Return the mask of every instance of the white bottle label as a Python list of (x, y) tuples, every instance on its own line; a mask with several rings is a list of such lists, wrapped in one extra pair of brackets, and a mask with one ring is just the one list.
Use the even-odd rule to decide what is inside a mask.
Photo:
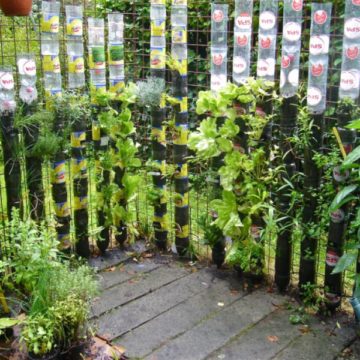
[(234, 73), (240, 74), (244, 72), (245, 71), (247, 67), (247, 63), (245, 59), (244, 58), (240, 56), (235, 56), (233, 60), (233, 69)]
[(301, 25), (298, 23), (294, 22), (290, 22), (285, 24), (283, 32), (283, 35), (285, 39), (291, 42), (294, 42), (299, 40), (301, 36)]
[(345, 38), (346, 37), (350, 39), (356, 39), (360, 38), (360, 19), (358, 18), (351, 18), (345, 22), (344, 31)]
[(260, 14), (260, 20), (259, 18), (260, 26), (261, 28), (265, 30), (270, 30), (275, 27), (276, 21), (276, 17), (274, 13), (270, 11), (264, 11), (264, 12)]
[(321, 102), (322, 98), (322, 93), (320, 89), (314, 87), (310, 87), (308, 90), (307, 97), (307, 101), (308, 105), (313, 107), (318, 105)]
[(311, 55), (316, 55), (327, 54), (329, 51), (329, 36), (324, 35), (321, 35), (317, 36), (311, 36), (310, 40), (309, 49)]

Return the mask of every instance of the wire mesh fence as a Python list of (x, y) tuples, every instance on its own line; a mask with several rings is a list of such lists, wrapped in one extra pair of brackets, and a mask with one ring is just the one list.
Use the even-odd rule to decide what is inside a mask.
[[(124, 13), (125, 33), (125, 66), (126, 80), (136, 82), (150, 75), (150, 1), (75, 0), (73, 1), (61, 1), (60, 32), (60, 53), (61, 71), (64, 79), (63, 88), (67, 88), (65, 38), (65, 4), (83, 4), (85, 19), (84, 23), (85, 63), (87, 69), (87, 41), (86, 20), (89, 16), (104, 17), (108, 12), (115, 11)], [(210, 48), (211, 28), (210, 0), (195, 0), (189, 1), (188, 16), (188, 48), (189, 66), (188, 73), (190, 130), (195, 129), (201, 119), (195, 113), (196, 98), (199, 91), (209, 89), (210, 83)], [(43, 79), (40, 49), (40, 1), (34, 1), (34, 9), (32, 17), (20, 18), (0, 17), (0, 65), (10, 65), (15, 69), (17, 56), (22, 53), (35, 53), (38, 71), (37, 86), (41, 95), (39, 99), (44, 100)], [(150, 114), (140, 108), (135, 108), (133, 112), (139, 153), (143, 161), (144, 166), (140, 171), (142, 178), (137, 197), (130, 205), (129, 210), (135, 214), (138, 229), (142, 237), (151, 237), (153, 209), (147, 197), (147, 189), (152, 186), (151, 176), (144, 165), (151, 157), (151, 131)], [(343, 28), (344, 1), (333, 1), (333, 15), (331, 29), (331, 40), (327, 110), (326, 119), (325, 148), (327, 135), (336, 120), (335, 106), (338, 99), (338, 85), (340, 80)], [(190, 231), (192, 243), (196, 251), (208, 256), (209, 250), (201, 244), (201, 231), (198, 224), (198, 218), (208, 210), (210, 188), (199, 165), (191, 165), (190, 170)], [(89, 157), (89, 232), (93, 251), (97, 251), (94, 234), (96, 229), (96, 211), (95, 170), (94, 159)], [(303, 29), (300, 74), (302, 84), (306, 83), (308, 72), (308, 54), (310, 31), (310, 2), (306, 2), (303, 15)], [(1, 234), (0, 249), (3, 254), (7, 236), (5, 227), (6, 211), (6, 200), (3, 165), (0, 165), (0, 184)], [(251, 62), (251, 74), (255, 77), (256, 71), (258, 40), (259, 8), (260, 1), (254, 0), (254, 7)], [(47, 216), (53, 215), (53, 207), (51, 197), (50, 164), (43, 164), (43, 178), (45, 193), (45, 205)], [(320, 284), (324, 273), (326, 238), (321, 238), (317, 255), (317, 270)], [(232, 14), (228, 26), (228, 44), (229, 50), (228, 73), (231, 81), (234, 20)], [(282, 30), (282, 1), (280, 7), (277, 53), (276, 79), (279, 79)], [(293, 247), (292, 278), (296, 281), (299, 268), (300, 246), (299, 240)], [(266, 251), (268, 272), (273, 274), (275, 239), (267, 245)], [(169, 211), (170, 223), (174, 221), (174, 204), (172, 194), (170, 189)], [(171, 25), (168, 19), (167, 26), (168, 51), (170, 49), (170, 41)], [(234, 13), (234, 1), (225, 1), (229, 6), (229, 14)], [(73, 207), (72, 186), (68, 186), (70, 206)], [(69, 161), (67, 171), (69, 179), (68, 183), (72, 185), (72, 176)], [(171, 140), (168, 144), (169, 163), (171, 163)], [(169, 239), (173, 242), (175, 230), (172, 226)], [(23, 185), (23, 198), (27, 200), (25, 183)], [(351, 290), (351, 279), (346, 284), (347, 290)], [(86, 75), (87, 84), (90, 83), (88, 69)], [(168, 84), (171, 80), (169, 72), (166, 76)], [(73, 230), (71, 239), (75, 242)], [(172, 189), (171, 182), (168, 187)]]

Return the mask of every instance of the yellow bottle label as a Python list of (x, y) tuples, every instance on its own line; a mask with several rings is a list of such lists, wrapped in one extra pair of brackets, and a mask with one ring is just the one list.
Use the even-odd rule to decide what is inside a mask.
[(78, 131), (80, 132), (75, 132), (71, 133), (71, 146), (76, 148), (83, 147), (86, 140), (86, 131)]
[(188, 165), (186, 164), (181, 164), (177, 166), (175, 174), (175, 178), (177, 179), (184, 178), (188, 177)]
[(75, 18), (69, 17), (67, 20), (67, 24), (66, 28), (67, 32), (67, 35), (75, 37), (81, 37), (83, 34), (83, 22), (81, 18)]
[(74, 208), (75, 210), (79, 210), (86, 209), (88, 206), (88, 198), (87, 196), (79, 197), (75, 196), (74, 199)]
[(175, 29), (177, 30), (172, 30), (172, 43), (177, 44), (186, 44), (187, 42), (187, 31), (183, 29)]
[(100, 141), (101, 137), (101, 130), (99, 124), (95, 123), (93, 123), (92, 128), (92, 137), (93, 141)]
[(85, 72), (84, 57), (82, 56), (68, 56), (68, 69), (69, 73), (78, 74), (83, 73)]
[(165, 127), (161, 127), (163, 128), (152, 128), (151, 132), (152, 138), (156, 140), (158, 142), (164, 144), (166, 144), (166, 136)]
[(187, 112), (188, 110), (188, 99), (187, 97), (183, 97), (181, 100), (180, 105), (180, 111), (183, 112)]
[(151, 36), (154, 37), (161, 37), (165, 36), (166, 28), (166, 21), (164, 20), (151, 20)]
[(175, 194), (175, 206), (180, 208), (183, 207), (188, 206), (189, 202), (189, 193), (181, 194), (177, 194), (179, 193)]
[(175, 127), (174, 138), (174, 144), (179, 145), (187, 145), (188, 139), (188, 135), (189, 131), (188, 130), (188, 126), (184, 124), (182, 124)]
[(164, 48), (152, 48), (150, 54), (150, 58), (151, 68), (154, 69), (165, 69), (166, 65), (166, 49)]
[(54, 163), (52, 166), (52, 176), (51, 176), (53, 185), (54, 184), (61, 184), (66, 182), (66, 172), (65, 168), (66, 164), (65, 160), (60, 162)]
[(166, 5), (166, 0), (151, 0), (151, 5)]
[(61, 203), (55, 203), (55, 212), (56, 216), (61, 218), (66, 217), (68, 217), (70, 214), (70, 208), (68, 202), (65, 202)]
[(85, 158), (74, 159), (74, 157), (71, 162), (72, 172), (73, 177), (85, 177), (87, 174), (87, 162)]
[(43, 71), (45, 72), (56, 73), (60, 73), (61, 71), (60, 61), (59, 56), (55, 55), (44, 55), (42, 59), (43, 59)]
[(44, 33), (52, 33), (54, 34), (59, 32), (59, 16), (55, 14), (49, 13), (43, 15), (40, 22), (41, 32)]
[(176, 237), (181, 238), (185, 238), (189, 237), (189, 226), (187, 225), (182, 226), (182, 227), (177, 225), (176, 227), (175, 234), (176, 232)]

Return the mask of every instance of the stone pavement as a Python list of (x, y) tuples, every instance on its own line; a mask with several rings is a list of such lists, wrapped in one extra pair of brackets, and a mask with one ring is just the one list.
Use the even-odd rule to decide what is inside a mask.
[(101, 284), (103, 290), (100, 297), (93, 304), (93, 321), (99, 335), (125, 348), (128, 359), (166, 360), (229, 359), (236, 360), (265, 360), (270, 359), (283, 360), (360, 359), (360, 342), (357, 336), (357, 328), (352, 318), (340, 313), (330, 318), (321, 319), (309, 316), (305, 324), (292, 325), (288, 318), (300, 306), (293, 300), (278, 294), (264, 285), (251, 291), (245, 290), (241, 280), (230, 270), (218, 270), (212, 267), (197, 267), (174, 261), (171, 256), (157, 257), (135, 261), (127, 254), (114, 251), (105, 258), (94, 259), (92, 264), (100, 269)]

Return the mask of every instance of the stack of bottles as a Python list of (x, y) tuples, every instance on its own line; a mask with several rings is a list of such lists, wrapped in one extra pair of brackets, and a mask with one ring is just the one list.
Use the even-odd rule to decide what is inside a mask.
[(228, 9), (228, 4), (213, 4), (211, 6), (211, 90), (218, 91), (226, 85), (227, 81), (227, 53), (228, 49), (227, 42)]
[(275, 64), (277, 32), (278, 0), (260, 0), (260, 6), (258, 44), (257, 76), (258, 78), (262, 78), (270, 81), (274, 81), (275, 73)]
[(66, 36), (67, 42), (66, 42), (68, 66), (68, 89), (84, 88), (85, 84), (85, 73), (84, 58), (83, 35), (83, 11), (82, 6), (67, 5), (65, 8), (66, 10)]
[(50, 1), (42, 1), (42, 10), (40, 23), (41, 33), (41, 51), (43, 67), (44, 84), (45, 92), (47, 97), (61, 93), (62, 84), (60, 60), (59, 59), (59, 22), (60, 2), (56, 1), (48, 2)]
[(110, 84), (109, 89), (110, 91), (115, 93), (120, 91), (124, 88), (125, 84), (124, 57), (124, 23), (123, 14), (117, 13), (109, 13), (108, 16), (108, 50), (109, 72), (109, 80)]
[(314, 114), (320, 114), (324, 112), (326, 107), (327, 77), (328, 73), (330, 33), (331, 15), (332, 3), (326, 3), (322, 4), (316, 3), (312, 3), (312, 9), (311, 30), (309, 48), (309, 68), (308, 77), (307, 100), (307, 105), (310, 112)]
[(299, 85), (299, 70), (301, 46), (302, 22), (302, 13), (303, 3), (291, 0), (285, 0), (284, 3), (283, 28), (282, 55), (281, 62), (280, 85), (280, 93), (283, 97), (288, 98), (293, 97), (297, 92)]
[(106, 89), (106, 67), (105, 46), (104, 19), (88, 18), (88, 36), (89, 56), (89, 60), (90, 76), (91, 86), (97, 91), (101, 91)]
[(235, 5), (234, 35), (234, 45), (233, 68), (233, 82), (238, 85), (244, 83), (250, 74), (250, 59), (251, 49), (252, 27), (253, 5), (253, 0), (236, 0)]

